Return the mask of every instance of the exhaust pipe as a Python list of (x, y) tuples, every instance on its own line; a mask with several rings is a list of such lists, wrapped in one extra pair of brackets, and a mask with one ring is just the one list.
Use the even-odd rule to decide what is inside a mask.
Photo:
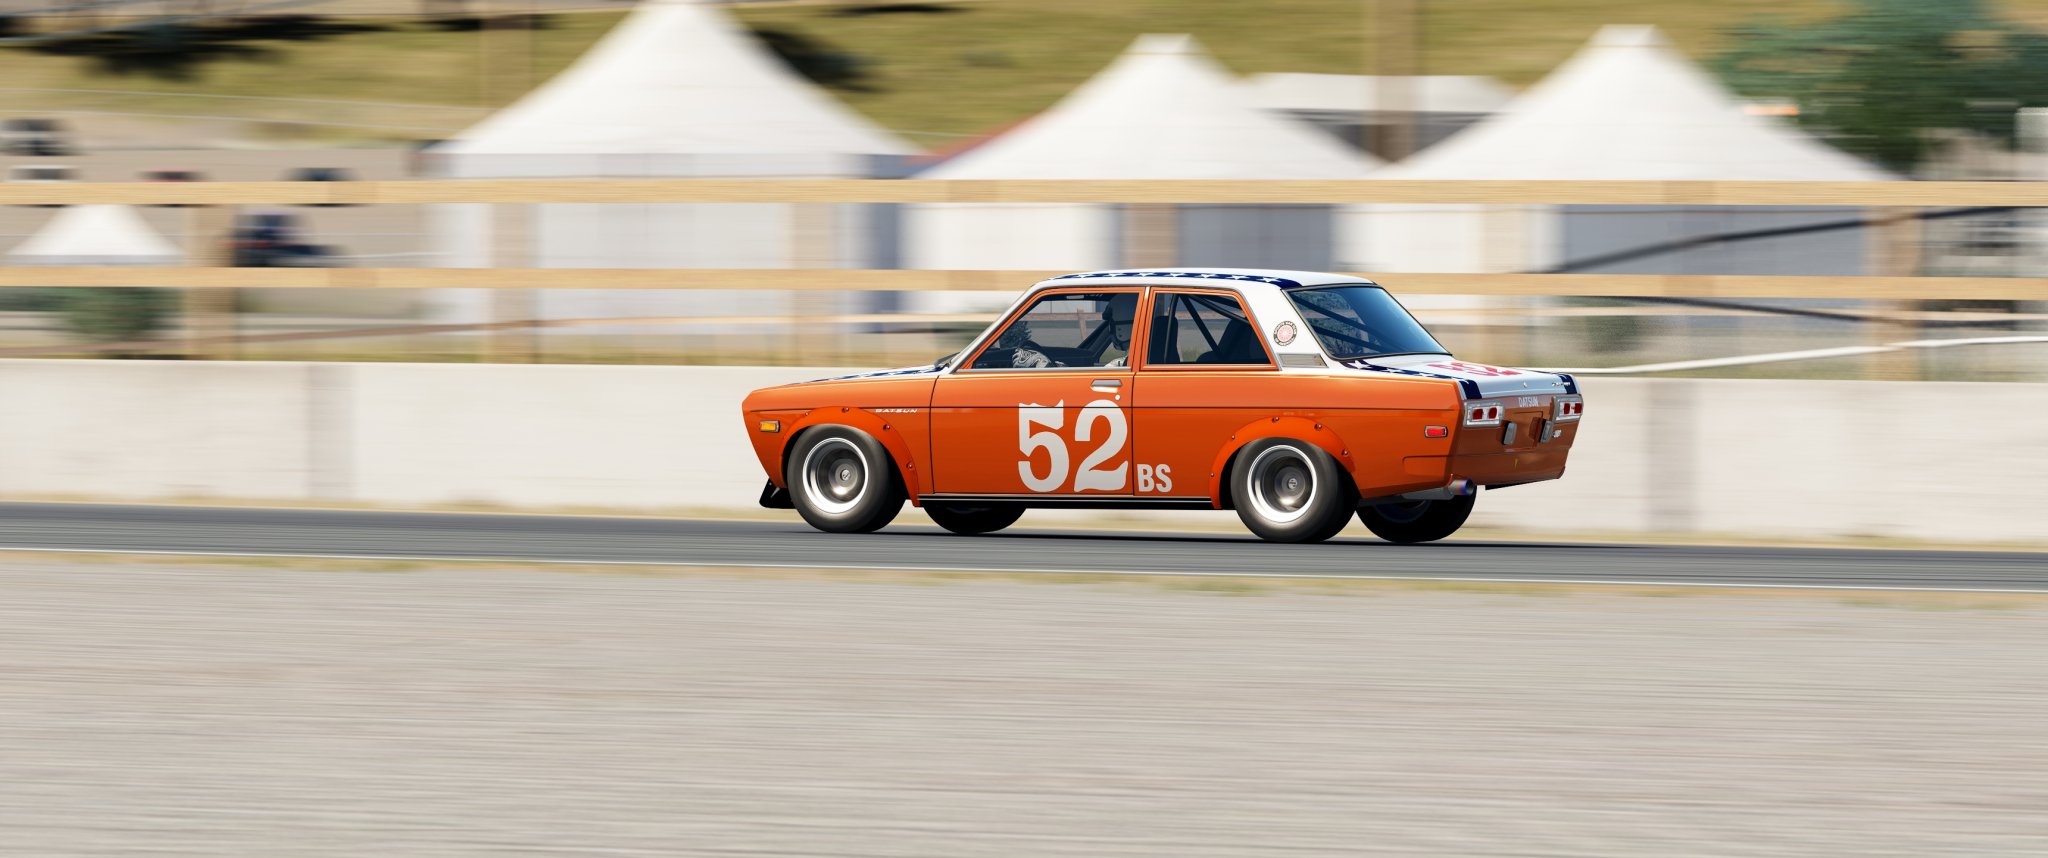
[(1468, 479), (1461, 478), (1452, 480), (1441, 488), (1406, 493), (1398, 496), (1402, 501), (1447, 500), (1475, 495), (1479, 488), (1478, 484)]

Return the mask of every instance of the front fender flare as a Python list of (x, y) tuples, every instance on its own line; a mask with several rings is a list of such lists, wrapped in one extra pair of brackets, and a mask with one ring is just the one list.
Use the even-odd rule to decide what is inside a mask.
[(1232, 502), (1227, 493), (1228, 471), (1236, 454), (1246, 445), (1268, 438), (1286, 438), (1310, 443), (1325, 451), (1337, 461), (1342, 471), (1348, 476), (1353, 472), (1352, 451), (1337, 434), (1326, 425), (1311, 418), (1296, 416), (1280, 416), (1255, 421), (1240, 427), (1217, 455), (1210, 469), (1210, 497), (1217, 508), (1229, 508)]
[(788, 457), (803, 433), (814, 428), (837, 425), (853, 428), (875, 437), (891, 455), (907, 494), (914, 504), (927, 490), (914, 466), (915, 460), (910, 443), (893, 426), (893, 422), (863, 409), (846, 407), (827, 407), (812, 410), (794, 422), (788, 442), (784, 445), (779, 475), (780, 484), (787, 488), (787, 473)]

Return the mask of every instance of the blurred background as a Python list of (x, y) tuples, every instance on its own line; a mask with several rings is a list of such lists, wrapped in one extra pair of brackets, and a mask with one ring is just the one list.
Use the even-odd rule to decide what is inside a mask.
[[(597, 2), (6, 2), (0, 22), (0, 110), (8, 190), (43, 184), (694, 178), (952, 180), (1359, 180), (1350, 195), (1373, 200), (1372, 181), (1632, 181), (1608, 197), (1649, 200), (1670, 182), (2025, 181), (2047, 173), (2048, 61), (2048, 8), (2015, 0), (1931, 4), (1884, 0), (1692, 3), (1299, 0), (1281, 4), (1181, 2)], [(0, 347), (9, 355), (195, 355), (219, 358), (706, 364), (887, 364), (923, 360), (955, 349), (1032, 277), (949, 278), (903, 274), (795, 295), (767, 273), (733, 274), (734, 288), (600, 289), (602, 276), (564, 273), (512, 293), (431, 287), (446, 281), (410, 268), (1068, 271), (1139, 265), (1227, 265), (1366, 272), (1384, 277), (1460, 354), (1500, 363), (1612, 367), (2043, 331), (2038, 304), (2007, 299), (2026, 288), (1977, 282), (1859, 290), (1848, 277), (2041, 277), (2048, 229), (2031, 210), (1933, 189), (1838, 195), (1838, 205), (1712, 205), (1714, 185), (1675, 205), (1573, 203), (1589, 194), (1504, 184), (1493, 203), (1226, 203), (1171, 184), (1138, 197), (1103, 186), (1082, 203), (789, 203), (164, 206), (139, 196), (120, 209), (15, 204), (0, 210), (0, 252), (13, 282), (0, 299)], [(2011, 345), (1917, 351), (1909, 361), (1846, 356), (1737, 362), (1699, 371), (1729, 377), (2040, 380), (2048, 348)], [(362, 276), (272, 277), (325, 288), (245, 288), (226, 294), (52, 289), (72, 275), (23, 272), (25, 266), (360, 268)], [(1532, 275), (1806, 276), (1733, 288), (1704, 281), (1589, 282)], [(1402, 273), (1475, 273), (1468, 281), (1402, 280)]]
[[(0, 20), (0, 358), (188, 361), (176, 375), (203, 390), (246, 389), (230, 365), (280, 361), (338, 364), (289, 400), (338, 401), (309, 431), (354, 441), (392, 422), (343, 379), (367, 364), (652, 365), (691, 371), (654, 376), (505, 373), (463, 395), (528, 390), (543, 376), (634, 402), (671, 395), (721, 422), (732, 391), (830, 369), (920, 364), (956, 350), (1035, 279), (1075, 270), (1184, 264), (1357, 272), (1388, 284), (1461, 358), (1581, 372), (1613, 398), (1609, 443), (1587, 436), (1585, 493), (1614, 505), (1563, 523), (1586, 529), (1755, 531), (1809, 521), (1811, 507), (1875, 506), (1856, 463), (1953, 446), (1979, 454), (1955, 470), (1907, 470), (1885, 488), (1946, 499), (1933, 514), (1875, 510), (1799, 527), (1804, 534), (2034, 539), (2041, 524), (1981, 510), (1975, 479), (2011, 482), (2043, 467), (2040, 447), (1987, 442), (2037, 407), (2048, 359), (2048, 6), (2019, 0), (1746, 0), (1710, 4), (1632, 0), (1478, 0), (733, 2), (552, 0), (6, 0)], [(329, 456), (357, 470), (268, 488), (243, 455), (190, 478), (109, 477), (104, 466), (57, 469), (39, 456), (0, 482), (10, 495), (242, 496), (526, 505), (722, 506), (749, 502), (747, 457), (723, 424), (638, 456), (681, 464), (652, 473), (594, 458), (617, 444), (618, 416), (550, 434), (532, 419), (517, 464), (562, 447), (594, 451), (562, 471), (621, 470), (607, 488), (516, 489), (484, 461), (439, 483), (408, 472), (404, 490), (372, 491), (367, 451)], [(167, 445), (164, 437), (104, 438), (105, 426), (150, 425), (167, 409), (248, 427), (258, 418), (172, 399), (147, 412), (85, 413), (162, 394), (135, 369), (105, 368), (100, 394), (49, 405), (92, 433), (53, 425), (15, 447)], [(1748, 490), (1708, 486), (1725, 461), (1783, 477), (1795, 513), (1715, 518)], [(1554, 526), (1552, 501), (1531, 490), (1526, 509), (1496, 523)], [(438, 399), (435, 414), (534, 408)], [(185, 448), (211, 449), (220, 427), (203, 423)], [(1677, 379), (1780, 382), (1748, 387), (1683, 386)]]
[[(0, 0), (0, 856), (1077, 856), (2047, 856), (2048, 386), (2048, 1), (2005, 0)], [(1463, 359), (1575, 372), (1588, 405), (1564, 479), (1485, 492), (1457, 539), (1396, 547), (1354, 531), (1323, 546), (1258, 543), (1228, 511), (1139, 514), (1036, 510), (1003, 535), (951, 537), (911, 510), (880, 534), (825, 535), (770, 509), (737, 406), (750, 389), (930, 361), (959, 348), (1035, 280), (1076, 271), (1175, 265), (1348, 271), (1382, 281)]]

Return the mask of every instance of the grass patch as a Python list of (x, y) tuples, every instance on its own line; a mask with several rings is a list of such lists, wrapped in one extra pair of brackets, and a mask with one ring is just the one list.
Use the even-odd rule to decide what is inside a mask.
[[(947, 13), (849, 16), (833, 6), (794, 6), (740, 10), (741, 17), (756, 28), (804, 34), (869, 64), (862, 88), (839, 90), (839, 96), (889, 128), (934, 135), (979, 133), (1005, 125), (1047, 108), (1105, 66), (1137, 36), (1146, 33), (1192, 33), (1227, 66), (1241, 75), (1262, 72), (1364, 73), (1370, 70), (1372, 30), (1365, 5), (1349, 0), (1291, 0), (1282, 4), (1219, 0), (985, 0), (954, 5)], [(1538, 80), (1606, 23), (1655, 23), (1665, 28), (1682, 48), (1697, 55), (1719, 49), (1727, 26), (1765, 11), (1820, 17), (1837, 7), (1829, 0), (1725, 0), (1715, 3), (1614, 0), (1440, 0), (1425, 6), (1423, 68), (1427, 73), (1488, 75), (1518, 86)], [(915, 136), (915, 142), (931, 144), (935, 137)]]
[[(484, 30), (454, 22), (395, 19), (284, 18), (194, 25), (176, 40), (145, 33), (111, 33), (71, 40), (0, 47), (0, 106), (12, 113), (73, 110), (154, 117), (215, 117), (254, 120), (269, 137), (328, 143), (434, 139), (468, 126), (562, 69), (620, 20), (620, 12), (540, 16), (534, 31)], [(323, 127), (297, 124), (313, 118), (337, 124)], [(316, 105), (315, 100), (372, 103)]]

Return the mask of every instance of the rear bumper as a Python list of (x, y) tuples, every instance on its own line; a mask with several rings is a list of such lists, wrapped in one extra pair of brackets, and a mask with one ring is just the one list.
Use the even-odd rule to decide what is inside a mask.
[(1552, 449), (1533, 449), (1492, 453), (1456, 455), (1449, 457), (1449, 469), (1451, 477), (1469, 479), (1483, 486), (1505, 485), (1540, 481), (1560, 478), (1565, 470), (1569, 447), (1560, 447)]

